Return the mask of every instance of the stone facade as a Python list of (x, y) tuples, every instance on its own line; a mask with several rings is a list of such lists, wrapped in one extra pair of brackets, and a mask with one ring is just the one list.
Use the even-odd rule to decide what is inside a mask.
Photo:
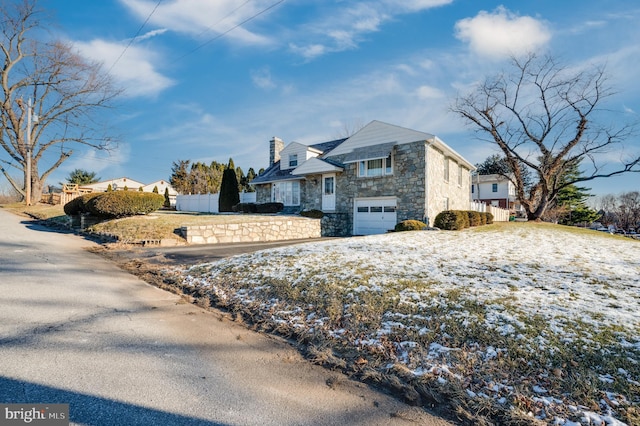
[(189, 244), (210, 244), (225, 243), (258, 242), (315, 238), (321, 237), (321, 221), (317, 219), (282, 215), (284, 216), (274, 216), (270, 221), (263, 221), (236, 223), (224, 223), (212, 225), (199, 225), (182, 227), (181, 232)]
[[(396, 144), (392, 149), (392, 175), (358, 177), (358, 162), (343, 163), (348, 158), (348, 154), (331, 156), (330, 160), (344, 165), (344, 171), (335, 174), (335, 211), (325, 211), (325, 216), (322, 220), (322, 236), (347, 236), (353, 233), (355, 199), (391, 197), (396, 199), (396, 213), (398, 222), (411, 219), (420, 220), (432, 226), (438, 212), (449, 209), (468, 210), (471, 192), (470, 181), (470, 170), (436, 148), (428, 141)], [(301, 176), (300, 185), (300, 206), (291, 206), (285, 212), (290, 213), (314, 209), (322, 210), (322, 174)], [(256, 185), (258, 203), (271, 202), (271, 184)]]

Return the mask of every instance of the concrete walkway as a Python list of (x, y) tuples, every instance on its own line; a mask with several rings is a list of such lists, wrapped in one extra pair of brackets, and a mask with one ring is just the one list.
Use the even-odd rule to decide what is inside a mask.
[(155, 288), (124, 272), (108, 261), (83, 249), (95, 244), (74, 235), (57, 233), (29, 223), (0, 209), (0, 403), (69, 403), (72, 424), (95, 425), (392, 425), (444, 425), (451, 424), (368, 388), (343, 376), (310, 364), (286, 343), (248, 330), (215, 314), (185, 303), (180, 297)]

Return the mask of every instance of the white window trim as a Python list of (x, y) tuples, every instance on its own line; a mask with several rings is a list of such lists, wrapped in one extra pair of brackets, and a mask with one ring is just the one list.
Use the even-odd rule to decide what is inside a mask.
[(298, 165), (298, 154), (296, 153), (294, 154), (289, 154), (289, 166), (290, 168), (299, 166)]
[(272, 192), (271, 196), (272, 202), (280, 202), (287, 206), (300, 206), (300, 181), (285, 181), (283, 182), (274, 182), (272, 185)]
[[(383, 158), (377, 158), (362, 160), (357, 163), (357, 173), (359, 178), (368, 178), (373, 177), (388, 176), (393, 175), (394, 170), (393, 163), (394, 165), (393, 157), (393, 153), (388, 156)], [(380, 174), (369, 174), (369, 170), (376, 170), (378, 169), (369, 169), (370, 162), (382, 160), (382, 165)]]

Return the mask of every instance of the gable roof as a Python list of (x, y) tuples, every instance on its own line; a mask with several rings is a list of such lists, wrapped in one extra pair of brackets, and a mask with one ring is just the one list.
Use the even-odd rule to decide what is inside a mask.
[(343, 171), (345, 167), (342, 167), (334, 162), (321, 159), (315, 157), (306, 161), (292, 171), (292, 174), (299, 175), (315, 174), (337, 172)]
[(365, 126), (328, 154), (332, 156), (346, 154), (350, 153), (359, 148), (368, 147), (394, 142), (400, 144), (430, 140), (434, 138), (434, 135), (374, 120)]
[[(268, 168), (260, 175), (251, 181), (252, 184), (259, 184), (290, 180), (299, 180), (303, 178), (302, 176), (292, 173), (303, 166), (309, 161), (314, 160), (323, 161), (318, 159), (318, 156), (306, 161), (296, 168), (283, 170), (280, 169), (280, 161), (278, 161)], [(348, 138), (342, 138), (334, 140), (305, 146), (306, 147), (321, 154), (327, 153), (346, 140)], [(324, 160), (324, 166), (317, 166), (321, 169), (326, 169), (327, 172), (342, 170), (341, 165), (334, 161)], [(318, 164), (314, 161), (311, 165)], [(296, 141), (291, 143), (299, 144)], [(304, 174), (304, 168), (301, 174)]]
[[(357, 161), (357, 157), (365, 156), (372, 152), (367, 150), (367, 148), (377, 147), (386, 150), (388, 146), (422, 141), (427, 142), (442, 152), (447, 156), (453, 158), (459, 163), (471, 170), (475, 170), (475, 166), (469, 162), (435, 135), (398, 126), (375, 120), (365, 126), (326, 155), (327, 156), (333, 156), (351, 154), (346, 156), (348, 162)], [(379, 153), (375, 155), (383, 155)]]

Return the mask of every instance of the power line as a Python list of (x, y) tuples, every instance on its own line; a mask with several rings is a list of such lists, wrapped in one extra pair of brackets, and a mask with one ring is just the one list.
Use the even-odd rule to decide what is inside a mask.
[(199, 45), (176, 60), (180, 60), (193, 53), (205, 46), (223, 37), (232, 31), (238, 28), (248, 22), (269, 11), (285, 1), (286, 0), (279, 0), (266, 8), (244, 20), (231, 28), (221, 33), (214, 37)]
[(142, 30), (156, 11), (163, 0), (159, 0), (153, 9), (139, 28), (134, 37), (130, 39), (128, 44), (125, 47), (118, 57), (111, 66), (107, 72), (108, 75), (123, 56), (131, 45), (140, 34)]
[(198, 34), (198, 37), (201, 36), (210, 31), (214, 29), (212, 28), (225, 20), (247, 4), (252, 0), (247, 0), (239, 6), (234, 9), (222, 18), (215, 23), (208, 27)]

